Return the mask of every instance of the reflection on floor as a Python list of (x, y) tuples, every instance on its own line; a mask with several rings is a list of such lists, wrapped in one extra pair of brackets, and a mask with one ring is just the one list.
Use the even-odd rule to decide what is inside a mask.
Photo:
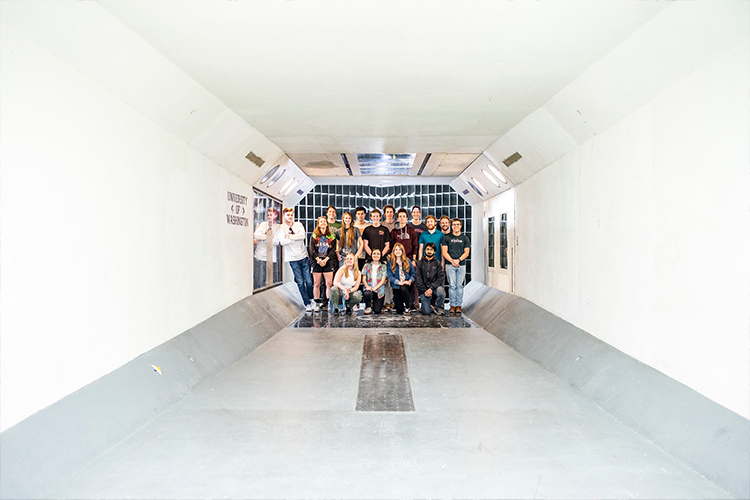
[(295, 328), (474, 328), (478, 326), (465, 317), (455, 317), (432, 314), (428, 316), (421, 313), (412, 311), (411, 316), (405, 316), (389, 312), (378, 314), (365, 315), (363, 310), (355, 311), (350, 315), (331, 314), (326, 310), (316, 313), (306, 313), (289, 326)]

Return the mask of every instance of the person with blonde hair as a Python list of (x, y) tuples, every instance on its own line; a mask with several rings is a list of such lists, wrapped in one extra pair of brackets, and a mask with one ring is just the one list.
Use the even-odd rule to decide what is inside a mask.
[(410, 315), (410, 307), (413, 301), (415, 276), (415, 269), (404, 249), (404, 246), (400, 243), (396, 243), (393, 248), (387, 268), (387, 275), (393, 291), (393, 296), (396, 308), (396, 312), (407, 316)]
[(337, 272), (334, 279), (334, 285), (330, 293), (331, 305), (332, 313), (335, 314), (337, 307), (340, 314), (344, 314), (343, 301), (347, 315), (351, 314), (353, 307), (362, 301), (362, 296), (358, 289), (361, 282), (361, 274), (359, 271), (354, 254), (350, 253), (344, 257), (344, 264)]
[(313, 292), (315, 303), (314, 309), (316, 312), (320, 310), (320, 292), (321, 277), (325, 278), (327, 294), (330, 297), (333, 278), (333, 263), (336, 258), (337, 243), (335, 234), (330, 229), (326, 216), (322, 216), (317, 219), (317, 224), (315, 229), (309, 240), (308, 251), (310, 260), (313, 264), (312, 271), (313, 279), (314, 283), (313, 288)]

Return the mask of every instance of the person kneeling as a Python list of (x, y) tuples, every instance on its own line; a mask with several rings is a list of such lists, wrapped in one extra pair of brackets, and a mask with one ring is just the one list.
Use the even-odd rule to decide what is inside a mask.
[(348, 253), (344, 259), (344, 265), (337, 272), (334, 278), (334, 285), (331, 291), (331, 303), (332, 313), (335, 313), (337, 306), (340, 314), (344, 314), (344, 309), (342, 305), (344, 301), (347, 314), (351, 314), (352, 308), (362, 301), (362, 295), (357, 291), (361, 282), (361, 273), (359, 272), (354, 254)]
[(431, 301), (434, 299), (436, 304), (435, 309), (438, 315), (443, 314), (443, 305), (445, 298), (445, 291), (442, 286), (445, 274), (439, 260), (435, 258), (436, 246), (434, 243), (430, 242), (424, 245), (424, 257), (418, 261), (416, 268), (416, 284), (419, 296), (422, 313), (428, 316), (432, 311)]
[(387, 275), (392, 288), (396, 310), (398, 314), (410, 315), (409, 305), (413, 302), (415, 272), (408, 256), (405, 255), (404, 246), (400, 243), (395, 243), (387, 269)]

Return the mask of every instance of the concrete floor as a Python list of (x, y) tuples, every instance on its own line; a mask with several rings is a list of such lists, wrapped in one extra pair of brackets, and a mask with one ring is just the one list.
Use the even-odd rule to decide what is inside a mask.
[(194, 392), (47, 495), (51, 498), (625, 498), (731, 498), (723, 492), (575, 393), (565, 383), (513, 351), (481, 328), (403, 328), (384, 330), (403, 335), (416, 412), (355, 412), (364, 334), (376, 333), (370, 328), (332, 328), (328, 323), (325, 328), (286, 328), (217, 377), (198, 386)]

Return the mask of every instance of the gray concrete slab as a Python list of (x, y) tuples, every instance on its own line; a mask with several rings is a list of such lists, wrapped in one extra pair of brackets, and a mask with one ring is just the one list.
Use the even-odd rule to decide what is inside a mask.
[(416, 412), (355, 412), (364, 335), (373, 329), (331, 328), (287, 328), (215, 377), (205, 381), (146, 426), (48, 493), (47, 498), (588, 498), (730, 498), (725, 493), (575, 392), (567, 383), (516, 352), (480, 328), (403, 328), (390, 332), (403, 335)]

